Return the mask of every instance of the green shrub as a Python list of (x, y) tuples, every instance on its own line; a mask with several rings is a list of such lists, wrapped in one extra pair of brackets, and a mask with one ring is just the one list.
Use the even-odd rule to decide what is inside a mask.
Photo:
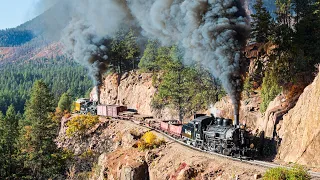
[(266, 180), (310, 180), (311, 178), (307, 171), (304, 167), (297, 165), (290, 169), (281, 167), (273, 168), (270, 169), (264, 174), (263, 179)]
[(251, 80), (249, 75), (248, 74), (244, 81), (243, 85), (243, 89), (245, 93), (246, 96), (249, 97), (250, 93), (254, 92), (253, 91), (253, 84)]
[(260, 109), (262, 113), (266, 111), (269, 104), (280, 92), (281, 94), (282, 89), (279, 85), (278, 82), (278, 78), (276, 74), (273, 70), (269, 70), (271, 71), (266, 71), (265, 76), (263, 79), (262, 87), (261, 92), (262, 101)]
[(80, 134), (80, 135), (84, 133), (88, 130), (95, 126), (98, 122), (99, 124), (99, 118), (98, 116), (86, 115), (80, 115), (73, 118), (69, 121), (67, 122), (67, 126), (66, 135), (70, 137), (75, 135), (76, 134)]

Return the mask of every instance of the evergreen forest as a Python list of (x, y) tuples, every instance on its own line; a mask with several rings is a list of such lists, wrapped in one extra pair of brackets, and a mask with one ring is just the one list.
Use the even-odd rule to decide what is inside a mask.
[(46, 83), (53, 93), (56, 100), (53, 101), (57, 104), (60, 97), (63, 93), (68, 92), (73, 98), (82, 97), (89, 91), (92, 86), (92, 82), (89, 77), (86, 69), (67, 57), (62, 56), (58, 57), (50, 59), (44, 58), (40, 59), (1, 64), (0, 67), (1, 74), (0, 79), (0, 109), (4, 114), (8, 107), (12, 104), (17, 112), (23, 113), (25, 104), (30, 97), (30, 90), (35, 81), (41, 79)]

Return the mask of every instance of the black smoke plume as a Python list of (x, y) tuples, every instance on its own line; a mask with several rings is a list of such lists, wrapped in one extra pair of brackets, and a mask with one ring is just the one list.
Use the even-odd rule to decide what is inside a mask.
[(100, 82), (99, 76), (106, 70), (108, 62), (107, 52), (108, 46), (101, 46), (101, 42), (111, 36), (121, 28), (125, 27), (138, 28), (142, 28), (141, 35), (143, 37), (157, 39), (164, 45), (180, 45), (184, 50), (184, 63), (189, 64), (200, 63), (211, 71), (213, 76), (220, 79), (224, 88), (231, 98), (235, 107), (235, 114), (239, 114), (240, 91), (241, 91), (240, 65), (241, 57), (240, 52), (249, 31), (249, 27), (245, 13), (239, 0), (140, 0), (68, 0), (69, 6), (74, 7), (73, 16), (73, 20), (66, 29), (63, 38), (68, 52), (79, 62), (90, 69), (91, 76), (94, 78), (96, 85)]

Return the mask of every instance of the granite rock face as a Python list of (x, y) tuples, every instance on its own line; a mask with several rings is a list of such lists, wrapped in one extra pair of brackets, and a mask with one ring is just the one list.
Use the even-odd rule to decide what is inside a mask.
[(294, 162), (305, 165), (314, 166), (320, 166), (320, 156), (319, 152), (320, 146), (320, 75), (318, 75), (312, 84), (305, 88), (304, 92), (303, 92), (294, 108), (292, 109), (284, 116), (282, 125), (279, 131), (279, 135), (281, 139), (281, 145), (278, 153), (278, 157), (286, 162)]

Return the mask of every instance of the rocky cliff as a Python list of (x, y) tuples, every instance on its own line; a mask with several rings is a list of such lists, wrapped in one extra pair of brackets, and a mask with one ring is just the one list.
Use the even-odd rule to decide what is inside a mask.
[(116, 74), (105, 76), (103, 79), (103, 84), (100, 88), (100, 102), (103, 104), (114, 104), (125, 105), (129, 107), (127, 108), (137, 109), (140, 113), (145, 114), (152, 114), (151, 101), (154, 94), (156, 90), (152, 85), (152, 73), (142, 73), (142, 74), (134, 72), (129, 73), (125, 73), (121, 78), (119, 86), (117, 84), (117, 78), (118, 78)]
[(152, 108), (152, 99), (157, 90), (152, 84), (152, 73), (141, 73), (134, 71), (122, 75), (119, 86), (117, 80), (118, 76), (114, 74), (104, 76), (102, 86), (100, 86), (100, 104), (114, 104), (125, 105), (129, 107), (127, 108), (138, 110), (139, 113), (145, 115), (152, 115), (155, 117), (163, 119), (178, 119), (178, 113), (174, 110), (169, 109), (165, 109), (160, 111)]
[[(314, 82), (304, 90), (304, 92), (297, 102), (298, 96), (289, 100), (282, 94), (278, 95), (269, 105), (265, 113), (260, 113), (260, 107), (261, 99), (258, 91), (254, 92), (247, 98), (241, 101), (240, 120), (241, 123), (246, 123), (249, 128), (253, 130), (253, 134), (263, 134), (268, 139), (268, 143), (272, 141), (272, 154), (276, 153), (275, 150), (279, 150), (277, 158), (285, 162), (297, 162), (301, 164), (306, 164), (315, 166), (319, 166), (320, 162), (320, 156), (316, 152), (320, 145), (320, 92), (320, 74), (314, 81)], [(152, 98), (157, 89), (152, 86), (152, 74), (144, 73), (131, 72), (123, 75), (119, 86), (117, 86), (117, 75), (109, 75), (104, 77), (104, 82), (100, 89), (101, 93), (101, 102), (105, 104), (120, 104), (127, 105), (129, 108), (136, 109), (142, 114), (146, 114), (168, 119), (175, 118), (177, 114), (173, 111), (168, 110), (161, 112), (155, 111), (151, 105)], [(213, 108), (214, 113), (218, 116), (232, 118), (233, 116), (233, 107), (229, 98), (225, 97), (215, 104)], [(271, 146), (269, 143), (265, 146)]]
[(313, 166), (320, 167), (320, 156), (319, 152), (320, 146), (320, 74), (315, 79), (313, 83), (307, 87), (305, 89), (294, 108), (292, 109), (284, 116), (282, 125), (279, 131), (279, 135), (281, 139), (281, 145), (279, 150), (278, 155), (280, 159), (286, 162), (296, 162), (300, 164), (309, 165)]
[[(278, 147), (274, 147), (272, 154), (276, 148), (278, 150), (276, 160), (280, 160), (280, 162), (290, 163), (293, 162), (300, 164), (319, 168), (320, 164), (320, 157), (319, 153), (320, 143), (320, 75), (318, 75), (312, 84), (306, 87), (303, 93), (299, 96), (288, 99), (282, 94), (278, 95), (269, 105), (265, 113), (262, 114), (259, 109), (261, 100), (258, 94), (252, 95), (248, 98), (241, 101), (240, 122), (246, 122), (249, 127), (254, 130), (253, 133), (263, 133), (266, 138), (272, 142), (273, 146), (280, 146)], [(231, 101), (226, 97), (216, 104), (213, 109), (225, 117), (232, 117), (233, 110), (232, 108)], [(271, 144), (266, 144), (266, 146), (271, 146)]]

